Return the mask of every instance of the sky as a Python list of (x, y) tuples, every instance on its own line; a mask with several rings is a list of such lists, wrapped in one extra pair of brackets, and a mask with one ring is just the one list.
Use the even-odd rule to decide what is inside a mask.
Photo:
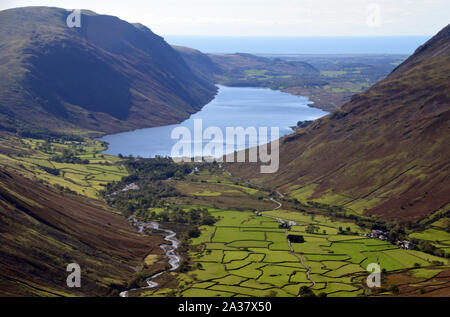
[(125, 0), (61, 0), (57, 1), (45, 0), (0, 0), (0, 10), (25, 6), (53, 6), (71, 9), (89, 9), (98, 13), (113, 15), (129, 22), (139, 22), (161, 35), (250, 36), (388, 36), (423, 35), (433, 35), (449, 23), (450, 0)]

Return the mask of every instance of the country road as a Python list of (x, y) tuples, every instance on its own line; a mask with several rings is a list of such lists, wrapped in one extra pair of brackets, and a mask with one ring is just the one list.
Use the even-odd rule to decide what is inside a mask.
[[(305, 274), (306, 274), (307, 279), (312, 283), (311, 287), (315, 287), (316, 286), (316, 282), (310, 277), (311, 267), (307, 266), (303, 261), (303, 259), (300, 254), (296, 253), (288, 237), (289, 229), (286, 229), (285, 233), (288, 244), (289, 247), (292, 254), (299, 260), (301, 264), (306, 270)], [(266, 215), (261, 215), (268, 218), (276, 219), (275, 220), (280, 223), (285, 223), (285, 220), (277, 217)], [(270, 200), (278, 204), (278, 207), (277, 207), (272, 210), (277, 210), (281, 208), (282, 207), (282, 203), (278, 201), (273, 198), (270, 198)], [(284, 195), (283, 195), (277, 191), (275, 192), (282, 198), (284, 198)], [(300, 294), (297, 296), (300, 297)]]
[(282, 203), (279, 202), (273, 198), (270, 198), (270, 200), (278, 204), (278, 205), (280, 205), (275, 208), (272, 210), (277, 210), (282, 207)]
[[(291, 244), (290, 240), (287, 237), (288, 244), (291, 251), (294, 256), (299, 260), (303, 267), (307, 270), (305, 273), (307, 278), (312, 284), (311, 288), (316, 286), (316, 283), (310, 276), (311, 267), (308, 266), (304, 263), (302, 258), (300, 254), (296, 253)], [(285, 231), (286, 237), (288, 234), (288, 230)], [(297, 296), (300, 297), (300, 295)]]
[[(289, 229), (286, 229), (285, 233), (289, 248), (290, 248), (290, 252), (299, 260), (301, 264), (306, 270), (305, 274), (306, 274), (307, 279), (313, 284), (309, 287), (314, 287), (316, 286), (316, 282), (310, 277), (311, 267), (307, 266), (303, 261), (303, 259), (300, 254), (296, 253), (291, 244), (290, 240), (288, 239), (288, 235)], [(261, 216), (273, 219), (277, 221), (279, 223), (285, 223), (287, 222), (283, 219), (278, 217), (266, 215), (261, 215)], [(279, 205), (275, 208), (270, 210), (277, 210), (281, 208), (282, 207), (282, 203), (274, 198), (272, 197), (269, 199)], [(285, 196), (277, 190), (278, 191), (275, 191), (280, 198), (284, 198)], [(222, 168), (229, 176), (234, 177), (230, 172)], [(290, 220), (289, 225), (296, 225), (296, 223)], [(300, 294), (297, 296), (300, 297)]]

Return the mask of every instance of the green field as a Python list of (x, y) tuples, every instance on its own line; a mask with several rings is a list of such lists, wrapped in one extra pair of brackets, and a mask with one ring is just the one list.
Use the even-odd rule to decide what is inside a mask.
[[(34, 178), (46, 183), (63, 187), (79, 194), (94, 198), (99, 198), (98, 192), (104, 188), (104, 184), (114, 181), (117, 181), (128, 174), (124, 166), (117, 164), (122, 160), (117, 157), (99, 153), (107, 148), (101, 142), (86, 138), (83, 142), (73, 141), (60, 141), (54, 140), (50, 142), (36, 139), (14, 137), (10, 136), (8, 139), (0, 138), (0, 145), (11, 147), (12, 142), (14, 146), (12, 153), (4, 154), (0, 152), (0, 162), (4, 167), (8, 167), (20, 173), (29, 178)], [(55, 156), (61, 155), (64, 150), (69, 150), (77, 157), (81, 159), (86, 160), (88, 164), (84, 164), (60, 163), (53, 160)]]
[[(421, 252), (400, 249), (390, 243), (355, 235), (339, 235), (337, 228), (348, 223), (333, 221), (325, 217), (314, 217), (314, 223), (309, 217), (299, 213), (277, 210), (264, 212), (263, 214), (297, 221), (298, 225), (291, 228), (288, 234), (303, 234), (305, 243), (292, 243), (294, 253), (290, 250), (284, 229), (278, 229), (278, 222), (274, 219), (256, 215), (250, 212), (216, 210), (211, 213), (220, 219), (214, 226), (204, 226), (200, 237), (190, 241), (195, 248), (190, 254), (195, 270), (177, 275), (180, 285), (179, 296), (298, 296), (301, 286), (309, 286), (315, 294), (325, 293), (329, 296), (357, 296), (365, 293), (361, 279), (368, 275), (366, 268), (369, 263), (377, 263), (388, 272), (411, 269), (420, 264), (421, 268), (416, 274), (422, 276), (432, 276), (437, 271), (425, 269), (437, 258)], [(304, 232), (305, 225), (310, 223), (319, 224), (321, 229), (326, 228), (328, 234), (308, 234)], [(170, 290), (164, 288), (145, 293), (149, 296), (162, 296)], [(311, 270), (309, 279), (305, 272)], [(351, 229), (357, 232), (355, 224)]]
[[(329, 296), (352, 296), (365, 295), (367, 291), (362, 282), (368, 274), (366, 268), (371, 263), (378, 263), (384, 273), (410, 272), (414, 278), (428, 280), (449, 268), (447, 259), (414, 250), (403, 250), (390, 243), (364, 237), (369, 230), (346, 218), (330, 217), (326, 207), (345, 203), (348, 198), (330, 193), (320, 201), (325, 207), (306, 204), (315, 188), (315, 184), (290, 191), (290, 198), (297, 198), (306, 210), (300, 211), (288, 199), (282, 200), (283, 205), (280, 209), (274, 210), (277, 205), (272, 199), (276, 195), (267, 190), (246, 183), (216, 167), (210, 167), (180, 179), (169, 179), (162, 181), (176, 188), (179, 194), (167, 198), (163, 203), (147, 209), (157, 215), (173, 206), (188, 211), (193, 208), (204, 208), (217, 219), (213, 226), (200, 225), (200, 237), (190, 239), (187, 254), (191, 269), (182, 273), (169, 273), (177, 282), (177, 296), (299, 296), (302, 287), (308, 287), (317, 295), (323, 293)], [(82, 142), (55, 140), (48, 142), (41, 140), (13, 137), (0, 140), (0, 145), (12, 151), (0, 153), (0, 163), (7, 168), (14, 170), (31, 179), (82, 195), (98, 198), (105, 184), (123, 179), (128, 173), (120, 158), (101, 154), (105, 147), (100, 141), (88, 139)], [(450, 245), (450, 236), (448, 232), (448, 219), (430, 220), (425, 230), (408, 234), (410, 238), (428, 241), (435, 247), (448, 252)], [(140, 293), (141, 296), (164, 296), (174, 293), (174, 289), (162, 287)], [(55, 157), (69, 151), (84, 163), (58, 162)], [(304, 236), (304, 243), (288, 243), (287, 234)], [(289, 230), (280, 228), (276, 218), (293, 222)], [(308, 228), (313, 224), (316, 230), (313, 234)], [(441, 262), (442, 266), (435, 265)]]

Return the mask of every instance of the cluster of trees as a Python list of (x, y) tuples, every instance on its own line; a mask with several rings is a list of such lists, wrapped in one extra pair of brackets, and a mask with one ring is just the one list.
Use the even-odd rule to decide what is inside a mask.
[[(433, 224), (435, 222), (443, 218), (447, 218), (447, 220), (450, 216), (450, 210), (448, 210), (448, 211), (436, 213), (431, 216), (427, 219), (423, 221), (414, 223), (415, 224), (410, 224), (410, 228), (412, 229), (413, 228), (419, 231), (425, 230), (428, 226)], [(446, 229), (446, 232), (450, 233), (450, 221), (447, 221), (445, 231)]]
[(122, 179), (122, 183), (131, 183), (140, 180), (144, 180), (151, 181), (168, 179), (170, 178), (183, 179), (185, 175), (192, 173), (192, 167), (187, 164), (176, 164), (171, 158), (156, 156), (155, 158), (145, 159), (138, 159), (130, 158), (124, 163), (130, 175)]
[(45, 171), (50, 174), (57, 176), (60, 174), (60, 171), (57, 169), (44, 166), (40, 165), (38, 165), (39, 168)]
[(57, 155), (52, 157), (51, 160), (60, 163), (82, 164), (89, 164), (89, 160), (87, 159), (82, 159), (77, 156), (71, 151), (67, 149), (64, 149), (61, 155)]
[[(171, 158), (156, 156), (158, 157), (146, 159), (138, 158), (129, 158), (124, 163), (129, 175), (117, 181), (106, 184), (106, 190), (102, 193), (105, 197), (108, 203), (117, 207), (127, 217), (133, 215), (145, 219), (155, 219), (165, 222), (169, 221), (174, 222), (192, 224), (203, 224), (206, 218), (202, 212), (198, 213), (195, 209), (191, 215), (183, 214), (183, 210), (166, 210), (157, 215), (156, 213), (148, 210), (155, 207), (160, 208), (165, 208), (165, 198), (170, 197), (182, 196), (172, 185), (162, 181), (171, 178), (182, 178), (186, 175), (192, 172), (192, 168), (186, 164), (177, 164)], [(123, 189), (131, 183), (135, 183), (139, 188), (125, 191)]]
[(47, 153), (51, 153), (53, 150), (52, 146), (51, 145), (48, 141), (44, 141), (43, 143), (39, 143), (38, 147), (37, 145), (37, 150)]
[(345, 230), (345, 232), (342, 226), (339, 226), (338, 231), (339, 229), (339, 234), (351, 234), (351, 227), (346, 227)]
[(74, 191), (68, 187), (67, 186), (65, 187), (58, 184), (54, 184), (53, 186), (59, 191), (61, 192), (59, 193), (66, 193), (74, 195), (78, 195), (79, 194), (75, 191)]
[(206, 208), (192, 208), (186, 211), (179, 207), (175, 207), (170, 209), (168, 208), (164, 210), (157, 214), (155, 213), (151, 214), (151, 217), (158, 220), (162, 222), (171, 222), (187, 224), (192, 225), (213, 225), (216, 221), (214, 217), (210, 215), (210, 214)]
[(328, 211), (330, 214), (341, 213), (345, 216), (345, 211), (341, 206), (333, 205), (326, 204), (313, 201), (307, 201), (307, 203), (309, 206), (324, 210)]
[(327, 297), (327, 294), (324, 292), (319, 293), (319, 295), (318, 296), (312, 291), (310, 287), (306, 286), (302, 286), (299, 291), (299, 294), (301, 297)]
[[(423, 252), (441, 257), (448, 258), (450, 258), (450, 254), (445, 252), (444, 250), (436, 248), (432, 243), (428, 241), (422, 240), (413, 239), (412, 242), (418, 250)], [(438, 265), (442, 263), (436, 263)]]
[(157, 207), (164, 207), (164, 198), (169, 197), (180, 196), (179, 192), (173, 187), (160, 181), (150, 182), (140, 181), (136, 183), (139, 186), (139, 190), (134, 190), (122, 191), (120, 190), (126, 186), (117, 181), (115, 184), (109, 183), (105, 186), (109, 189), (116, 188), (114, 195), (111, 194), (107, 195), (103, 192), (108, 203), (117, 207), (127, 217), (135, 215), (141, 218), (150, 218), (151, 214), (148, 208)]
[(347, 216), (345, 211), (343, 207), (335, 205), (331, 205), (317, 202), (313, 201), (308, 201), (305, 203), (300, 202), (298, 199), (294, 198), (286, 199), (286, 201), (287, 201), (294, 204), (294, 206), (297, 210), (311, 214), (313, 214), (313, 212), (309, 212), (304, 208), (315, 208), (320, 210), (325, 211), (331, 216), (335, 216), (343, 218), (346, 218), (357, 219), (357, 217), (352, 215)]
[(292, 234), (288, 235), (288, 238), (290, 242), (295, 243), (304, 243), (305, 241), (303, 236), (301, 235), (297, 235)]
[(61, 133), (53, 131), (48, 129), (30, 126), (20, 122), (16, 121), (14, 125), (9, 127), (3, 126), (7, 131), (13, 132), (17, 133), (20, 137), (27, 138), (50, 140), (57, 139), (61, 140), (82, 142), (84, 140), (82, 137), (66, 133)]
[(318, 233), (320, 229), (320, 227), (313, 224), (310, 224), (306, 227), (305, 232), (311, 234)]
[(300, 128), (304, 128), (308, 126), (314, 122), (313, 120), (306, 120), (304, 121), (298, 121), (297, 123), (297, 127)]

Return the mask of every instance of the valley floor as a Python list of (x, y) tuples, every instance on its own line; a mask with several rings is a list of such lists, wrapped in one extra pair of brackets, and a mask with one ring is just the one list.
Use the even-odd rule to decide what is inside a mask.
[[(185, 273), (170, 273), (178, 282), (176, 289), (163, 287), (135, 294), (141, 296), (160, 296), (171, 295), (187, 297), (200, 296), (307, 296), (309, 288), (315, 295), (330, 296), (359, 296), (366, 295), (389, 296), (397, 293), (397, 289), (405, 290), (404, 295), (419, 295), (423, 292), (432, 295), (450, 291), (448, 279), (450, 269), (449, 260), (414, 250), (404, 250), (389, 242), (365, 237), (370, 229), (360, 227), (351, 221), (325, 215), (324, 211), (309, 207), (296, 208), (287, 197), (282, 198), (261, 189), (248, 187), (238, 179), (217, 168), (211, 171), (204, 170), (183, 180), (170, 180), (185, 196), (175, 198), (169, 202), (187, 210), (193, 206), (205, 206), (218, 221), (213, 226), (201, 226), (201, 236), (190, 240), (191, 249), (188, 254), (193, 270)], [(383, 281), (381, 289), (370, 290), (364, 281), (368, 275), (366, 268), (371, 263), (378, 263), (382, 271)], [(230, 193), (239, 202), (240, 210), (226, 208)], [(305, 241), (301, 243), (290, 243), (287, 235), (302, 235)], [(390, 278), (394, 273), (403, 276), (402, 280)], [(281, 228), (282, 223), (289, 224), (290, 228)], [(279, 209), (278, 200), (284, 204)]]
[[(450, 289), (450, 267), (448, 259), (413, 250), (404, 250), (391, 243), (367, 237), (372, 219), (343, 217), (337, 206), (330, 206), (288, 196), (252, 185), (232, 175), (216, 164), (200, 164), (199, 170), (180, 177), (172, 177), (160, 180), (160, 188), (174, 188), (173, 192), (158, 202), (158, 206), (139, 211), (136, 216), (145, 220), (155, 220), (161, 222), (163, 227), (180, 228), (178, 232), (184, 243), (181, 253), (186, 262), (183, 269), (163, 274), (154, 280), (159, 284), (156, 288), (130, 292), (130, 296), (308, 296), (314, 294), (324, 296), (448, 296)], [(100, 154), (105, 147), (102, 143), (88, 139), (81, 141), (43, 140), (20, 138), (5, 134), (0, 140), (0, 161), (3, 167), (68, 195), (79, 195), (103, 199), (108, 184), (131, 174), (124, 163), (128, 159)], [(217, 220), (213, 225), (199, 225), (200, 233), (198, 237), (190, 238), (185, 235), (185, 225), (176, 223), (174, 219), (162, 219), (163, 214), (179, 208), (188, 215), (193, 208), (203, 208)], [(447, 218), (443, 218), (422, 232), (409, 232), (411, 237), (428, 241), (447, 249), (450, 241), (450, 235), (445, 230)], [(151, 267), (156, 263), (159, 270), (164, 267), (165, 257), (157, 254), (150, 254), (129, 286), (145, 286), (145, 278), (157, 271)], [(378, 289), (369, 289), (365, 283), (367, 266), (371, 263), (378, 263), (382, 271), (382, 286)], [(129, 190), (122, 195), (140, 192), (140, 186), (128, 186)], [(304, 242), (296, 243), (291, 236), (303, 236)]]

